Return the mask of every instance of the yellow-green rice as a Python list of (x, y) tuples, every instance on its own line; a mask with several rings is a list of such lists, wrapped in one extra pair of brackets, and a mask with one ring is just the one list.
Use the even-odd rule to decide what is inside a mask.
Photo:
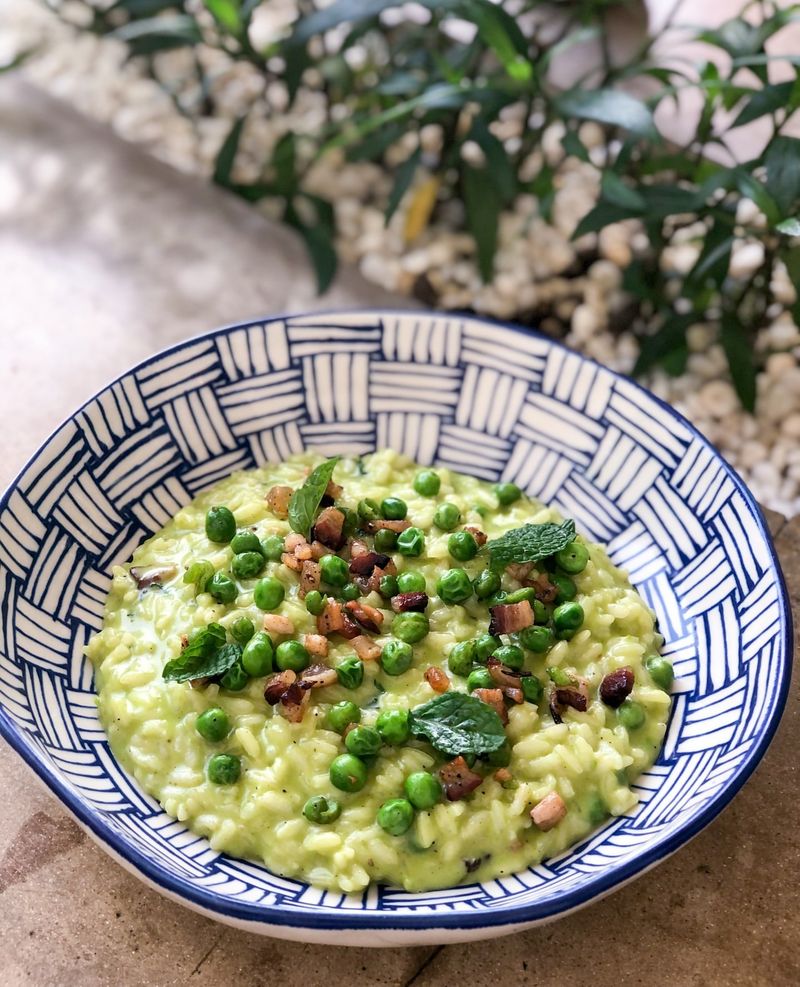
[[(425, 741), (381, 749), (362, 791), (351, 795), (335, 791), (329, 779), (329, 764), (344, 750), (341, 737), (323, 725), (329, 705), (350, 698), (365, 707), (362, 722), (371, 725), (382, 709), (418, 707), (436, 695), (423, 676), (429, 664), (447, 669), (446, 657), (453, 644), (487, 632), (487, 606), (473, 597), (464, 605), (445, 606), (434, 593), (438, 574), (450, 566), (446, 535), (431, 524), (436, 506), (447, 499), (461, 508), (463, 523), (477, 525), (491, 538), (523, 523), (558, 520), (557, 513), (525, 497), (501, 509), (489, 484), (443, 469), (438, 497), (420, 497), (411, 485), (418, 468), (407, 458), (386, 450), (357, 462), (344, 459), (334, 477), (344, 488), (342, 503), (353, 506), (363, 497), (399, 496), (408, 504), (408, 517), (426, 532), (425, 555), (414, 560), (395, 555), (399, 571), (410, 567), (426, 575), (431, 633), (415, 646), (412, 669), (394, 678), (382, 673), (378, 662), (365, 662), (364, 683), (355, 691), (336, 686), (316, 691), (301, 723), (291, 723), (263, 699), (264, 679), (252, 680), (244, 691), (233, 693), (212, 684), (203, 689), (162, 679), (162, 668), (181, 651), (181, 636), (216, 620), (228, 628), (240, 616), (250, 616), (259, 627), (264, 615), (253, 605), (253, 580), (244, 582), (235, 605), (222, 605), (181, 581), (189, 562), (202, 558), (228, 570), (231, 548), (210, 543), (203, 527), (208, 507), (225, 503), (241, 526), (255, 526), (260, 537), (290, 532), (288, 522), (277, 519), (266, 506), (265, 493), (274, 483), (298, 487), (320, 457), (309, 454), (250, 472), (234, 474), (197, 498), (135, 552), (132, 565), (177, 565), (178, 575), (161, 587), (138, 591), (125, 566), (115, 568), (102, 628), (86, 649), (96, 667), (100, 715), (116, 757), (167, 812), (210, 840), (213, 847), (239, 857), (261, 860), (275, 873), (352, 893), (379, 879), (414, 891), (505, 875), (554, 855), (587, 834), (605, 814), (622, 815), (637, 802), (628, 782), (654, 761), (665, 731), (670, 697), (653, 682), (642, 661), (662, 644), (651, 611), (599, 545), (589, 545), (590, 562), (575, 579), (586, 620), (572, 640), (559, 640), (545, 656), (527, 655), (527, 667), (547, 682), (545, 667), (558, 666), (588, 680), (591, 701), (585, 714), (568, 709), (561, 724), (554, 724), (544, 698), (538, 707), (529, 702), (510, 707), (511, 779), (504, 787), (489, 771), (484, 782), (470, 797), (418, 812), (409, 833), (397, 838), (376, 825), (376, 812), (385, 800), (402, 796), (404, 779), (415, 770), (437, 770), (442, 761)], [(596, 694), (603, 675), (624, 665), (634, 669), (633, 697), (646, 711), (645, 725), (629, 732)], [(278, 562), (266, 568), (286, 586), (286, 599), (278, 611), (293, 620), (296, 636), (316, 632), (316, 622), (297, 594), (297, 575)], [(195, 730), (197, 715), (214, 704), (224, 708), (233, 726), (227, 740), (212, 745)], [(239, 755), (243, 768), (239, 782), (229, 786), (209, 783), (205, 769), (209, 756), (220, 751)], [(556, 827), (544, 833), (532, 823), (530, 808), (554, 790), (564, 799), (568, 812)], [(336, 797), (344, 808), (338, 820), (328, 825), (311, 824), (301, 815), (304, 802), (315, 793)], [(365, 599), (388, 615), (378, 644), (391, 639), (391, 610), (375, 592)], [(348, 641), (332, 638), (329, 664), (353, 653)], [(482, 557), (462, 564), (473, 576), (486, 565)], [(465, 679), (451, 675), (451, 688), (466, 691)]]

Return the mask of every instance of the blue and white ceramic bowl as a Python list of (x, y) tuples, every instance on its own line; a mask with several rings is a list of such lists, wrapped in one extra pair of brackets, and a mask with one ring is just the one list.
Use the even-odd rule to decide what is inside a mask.
[[(763, 756), (784, 707), (790, 667), (790, 616), (780, 570), (758, 508), (738, 477), (687, 422), (640, 387), (539, 335), (475, 318), (413, 313), (361, 312), (281, 318), (231, 327), (180, 344), (139, 365), (100, 393), (61, 426), (30, 461), (0, 503), (0, 732), (105, 850), (138, 876), (171, 898), (221, 920), (253, 931), (308, 941), (366, 945), (448, 942), (504, 934), (560, 916), (612, 890), (659, 862), (706, 826), (730, 801)], [(572, 517), (588, 536), (604, 543), (657, 613), (677, 675), (671, 721), (659, 760), (635, 785), (640, 801), (634, 812), (609, 822), (569, 852), (510, 878), (417, 895), (375, 886), (362, 895), (344, 896), (274, 876), (261, 866), (222, 855), (165, 813), (116, 765), (98, 721), (90, 667), (81, 652), (100, 623), (112, 568), (199, 491), (231, 472), (300, 451), (308, 445), (326, 454), (363, 453), (388, 445), (426, 464), (436, 463), (490, 480), (510, 480)]]

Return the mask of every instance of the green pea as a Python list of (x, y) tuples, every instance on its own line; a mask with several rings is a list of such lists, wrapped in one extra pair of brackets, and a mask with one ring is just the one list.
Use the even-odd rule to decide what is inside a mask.
[(320, 567), (320, 572), (322, 580), (332, 586), (338, 587), (342, 587), (348, 582), (349, 576), (348, 565), (343, 559), (335, 555), (331, 554), (323, 556), (319, 563)]
[(315, 616), (321, 614), (326, 605), (326, 600), (320, 592), (316, 590), (310, 590), (305, 597), (305, 605), (308, 612)]
[(490, 607), (497, 605), (503, 604), (507, 601), (508, 594), (506, 590), (499, 590), (488, 598), (487, 603)]
[(402, 520), (406, 518), (407, 514), (407, 504), (402, 499), (395, 497), (388, 497), (383, 499), (380, 506), (381, 516), (386, 520)]
[(569, 574), (577, 574), (581, 572), (585, 569), (589, 559), (589, 552), (585, 545), (577, 541), (573, 541), (564, 548), (555, 554), (555, 560), (557, 565), (565, 572)]
[(367, 779), (367, 768), (364, 762), (354, 755), (347, 753), (336, 757), (330, 765), (329, 774), (331, 783), (340, 790), (351, 793), (359, 791), (364, 787)]
[(260, 609), (266, 611), (274, 611), (281, 605), (285, 597), (285, 588), (282, 582), (274, 576), (266, 576), (258, 581), (255, 586), (253, 592), (254, 603)]
[(558, 588), (558, 592), (555, 599), (556, 604), (561, 604), (573, 600), (577, 594), (577, 587), (574, 581), (568, 576), (557, 573), (549, 574), (549, 581)]
[(374, 547), (377, 552), (384, 553), (389, 553), (393, 551), (397, 544), (397, 533), (389, 529), (380, 529), (375, 532), (374, 539)]
[(665, 691), (669, 692), (674, 681), (674, 672), (672, 664), (664, 658), (658, 655), (651, 655), (645, 659), (645, 665), (656, 685)]
[(535, 676), (531, 675), (527, 675), (520, 678), (521, 686), (524, 698), (528, 701), (536, 705), (540, 702), (543, 692), (543, 686), (540, 680)]
[(378, 753), (382, 743), (380, 735), (376, 729), (368, 726), (356, 726), (348, 732), (345, 738), (345, 747), (349, 753), (362, 757), (369, 757)]
[(397, 746), (406, 743), (410, 736), (409, 715), (408, 710), (393, 709), (382, 711), (378, 716), (376, 722), (376, 728), (383, 742), (390, 745)]
[(279, 670), (291, 670), (297, 672), (301, 671), (308, 667), (310, 661), (310, 657), (307, 650), (301, 642), (294, 640), (288, 640), (280, 643), (275, 651), (275, 661)]
[(376, 819), (379, 826), (392, 836), (400, 836), (407, 832), (413, 823), (414, 815), (414, 808), (408, 800), (401, 798), (395, 798), (384, 802), (378, 811)]
[(536, 624), (545, 624), (548, 622), (550, 614), (547, 608), (543, 602), (535, 598), (532, 602), (532, 606), (534, 614), (534, 620)]
[(406, 571), (399, 574), (396, 580), (399, 592), (403, 593), (418, 592), (426, 592), (426, 581), (425, 577), (421, 572), (415, 571)]
[(310, 822), (317, 824), (325, 824), (333, 822), (341, 815), (341, 805), (334, 799), (330, 799), (322, 795), (317, 795), (309, 798), (306, 802), (302, 811), (305, 818)]
[(494, 485), (494, 491), (497, 497), (500, 506), (508, 506), (518, 500), (523, 495), (521, 490), (515, 483), (499, 483)]
[(595, 792), (589, 799), (586, 809), (587, 819), (592, 826), (597, 826), (609, 815), (609, 811), (602, 797)]
[(514, 604), (526, 601), (530, 602), (533, 606), (536, 590), (532, 587), (523, 587), (507, 593), (504, 602), (507, 604)]
[(429, 632), (429, 620), (425, 613), (418, 612), (406, 612), (395, 615), (392, 625), (392, 633), (402, 641), (411, 644), (419, 643)]
[(214, 506), (207, 511), (205, 522), (205, 532), (209, 540), (216, 543), (225, 544), (229, 543), (236, 533), (236, 523), (233, 513), (225, 506)]
[(555, 630), (555, 637), (559, 640), (571, 640), (578, 633), (578, 629), (561, 628)]
[(452, 568), (445, 571), (439, 578), (437, 582), (437, 593), (445, 604), (452, 605), (463, 603), (472, 595), (473, 589), (469, 576), (465, 570), (460, 568)]
[(555, 666), (549, 666), (546, 670), (549, 677), (556, 686), (567, 687), (574, 684), (573, 679), (565, 670)]
[(498, 648), (502, 647), (502, 641), (500, 637), (491, 635), (487, 633), (478, 637), (475, 642), (475, 660), (481, 663), (485, 664)]
[(443, 531), (451, 531), (461, 522), (461, 514), (459, 509), (455, 504), (448, 502), (440, 504), (435, 513), (433, 521), (436, 527)]
[(469, 561), (475, 557), (478, 551), (478, 547), (477, 542), (472, 534), (466, 531), (459, 531), (450, 535), (448, 539), (448, 552), (455, 559), (462, 562)]
[(448, 655), (448, 667), (450, 671), (459, 676), (466, 677), (469, 675), (473, 668), (475, 652), (475, 641), (460, 642), (453, 646)]
[(380, 578), (379, 585), (379, 594), (385, 599), (390, 599), (398, 593), (399, 589), (399, 579), (393, 575), (388, 574)]
[(517, 671), (522, 669), (524, 664), (524, 654), (521, 648), (516, 645), (511, 644), (502, 646), (495, 651), (492, 656), (513, 670)]
[(239, 659), (224, 673), (219, 683), (225, 690), (237, 692), (243, 690), (249, 682), (249, 677)]
[(214, 576), (215, 570), (213, 564), (205, 560), (200, 560), (192, 563), (183, 574), (183, 584), (194, 584), (196, 588), (196, 592), (205, 592), (209, 581)]
[(233, 575), (240, 579), (248, 579), (255, 578), (264, 568), (266, 561), (262, 553), (260, 552), (245, 552), (234, 555), (231, 564), (231, 568)]
[(573, 631), (578, 629), (582, 624), (584, 620), (584, 611), (582, 606), (576, 602), (566, 602), (557, 607), (553, 614), (553, 623), (557, 631)]
[(543, 653), (549, 650), (554, 644), (554, 636), (552, 631), (549, 627), (541, 626), (532, 626), (522, 629), (519, 633), (519, 640), (524, 648), (535, 653)]
[(492, 677), (487, 668), (475, 668), (469, 675), (467, 681), (467, 686), (469, 693), (479, 688), (487, 689), (496, 687)]
[(397, 542), (397, 551), (402, 555), (409, 557), (419, 557), (423, 553), (425, 546), (425, 539), (423, 531), (416, 527), (409, 527), (398, 535)]
[(364, 521), (370, 521), (379, 519), (381, 515), (380, 505), (372, 498), (366, 498), (359, 501), (357, 507), (357, 516)]
[(339, 684), (345, 688), (352, 689), (356, 689), (362, 684), (364, 676), (364, 669), (363, 662), (356, 656), (351, 656), (346, 658), (336, 666)]
[(353, 582), (349, 582), (344, 585), (341, 590), (341, 595), (344, 600), (351, 601), (358, 599), (361, 595), (361, 590), (357, 584)]
[(252, 637), (255, 632), (255, 628), (252, 620), (244, 616), (237, 619), (232, 625), (230, 630), (234, 641), (241, 645), (245, 645)]
[(263, 555), (262, 545), (257, 535), (252, 531), (245, 529), (240, 529), (231, 540), (230, 545), (234, 554), (240, 554), (246, 552), (257, 552)]
[(336, 704), (329, 709), (327, 714), (326, 721), (328, 728), (342, 734), (350, 723), (356, 723), (360, 721), (361, 717), (361, 710), (356, 704), (348, 700)]
[(408, 800), (414, 808), (421, 810), (430, 809), (442, 799), (442, 785), (438, 778), (426, 771), (419, 771), (411, 774), (404, 780), (404, 790)]
[(380, 660), (383, 671), (389, 675), (396, 676), (404, 673), (411, 667), (413, 656), (411, 644), (402, 641), (390, 641), (386, 643), (381, 651)]
[(481, 759), (487, 764), (497, 768), (506, 767), (510, 764), (511, 758), (511, 747), (507, 740), (501, 747), (494, 751), (482, 756)]
[(473, 582), (473, 589), (477, 598), (482, 600), (486, 599), (496, 593), (501, 588), (501, 579), (498, 573), (490, 569), (484, 569), (476, 578)]
[(441, 481), (437, 473), (431, 470), (424, 470), (417, 473), (413, 483), (414, 490), (422, 496), (429, 497), (433, 497), (437, 495), (440, 489)]
[(623, 703), (617, 708), (616, 713), (619, 722), (629, 731), (641, 727), (645, 721), (645, 712), (642, 706), (638, 703), (630, 699), (625, 699)]
[(209, 759), (207, 766), (207, 774), (209, 781), (215, 784), (226, 785), (234, 784), (239, 779), (241, 772), (241, 763), (238, 757), (228, 754), (217, 754)]
[(284, 539), (277, 535), (271, 535), (261, 541), (261, 550), (265, 557), (269, 561), (280, 561), (281, 557), (284, 552)]
[(247, 673), (252, 677), (260, 677), (273, 672), (273, 665), (274, 649), (272, 641), (265, 631), (259, 631), (245, 644), (241, 659), (242, 665)]
[(211, 707), (199, 714), (196, 721), (196, 731), (206, 740), (212, 742), (218, 742), (222, 740), (228, 735), (230, 728), (230, 722), (227, 714), (221, 707)]
[(236, 583), (228, 574), (218, 571), (211, 577), (206, 586), (206, 591), (216, 600), (221, 603), (230, 603), (234, 601), (238, 594), (238, 589)]

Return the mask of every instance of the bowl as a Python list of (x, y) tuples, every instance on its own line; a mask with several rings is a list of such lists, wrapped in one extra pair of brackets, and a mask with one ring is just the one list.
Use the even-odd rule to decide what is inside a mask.
[[(216, 919), (255, 932), (310, 942), (373, 946), (449, 942), (502, 935), (558, 917), (612, 891), (662, 860), (699, 832), (728, 804), (764, 755), (785, 704), (791, 661), (791, 619), (781, 573), (760, 510), (738, 476), (685, 419), (636, 384), (534, 332), (475, 317), (374, 311), (289, 316), (230, 326), (172, 347), (141, 363), (87, 402), (44, 443), (0, 500), (0, 597), (4, 609), (0, 642), (0, 732), (92, 837), (121, 864), (163, 894)], [(346, 896), (273, 875), (257, 863), (229, 858), (171, 818), (115, 763), (98, 720), (90, 666), (81, 651), (100, 623), (111, 570), (194, 495), (231, 472), (299, 452), (308, 445), (323, 453), (365, 453), (387, 445), (412, 457), (492, 480), (510, 480), (569, 515), (590, 539), (602, 541), (655, 611), (677, 676), (668, 733), (657, 761), (634, 785), (640, 801), (630, 814), (610, 820), (571, 850), (511, 877), (422, 894), (373, 885), (363, 894)]]

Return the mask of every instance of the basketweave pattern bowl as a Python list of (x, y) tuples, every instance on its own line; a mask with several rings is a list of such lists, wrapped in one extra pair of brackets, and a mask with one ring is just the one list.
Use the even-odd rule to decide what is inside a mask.
[[(777, 725), (785, 700), (790, 664), (790, 615), (780, 571), (759, 510), (735, 473), (686, 421), (637, 385), (535, 333), (472, 317), (412, 313), (357, 312), (280, 318), (229, 327), (172, 347), (134, 368), (89, 401), (49, 438), (0, 501), (0, 732), (104, 849), (160, 892), (214, 917), (250, 930), (308, 941), (368, 945), (447, 941), (498, 935), (557, 917), (612, 890), (664, 858), (702, 829), (728, 803), (760, 760)], [(98, 720), (90, 665), (82, 650), (101, 622), (111, 569), (196, 494), (234, 470), (249, 468), (311, 447), (322, 453), (365, 453), (387, 446), (417, 459), (491, 480), (509, 480), (573, 518), (583, 533), (605, 544), (657, 614), (677, 676), (668, 733), (657, 763), (635, 783), (640, 802), (628, 815), (610, 820), (572, 850), (509, 878), (417, 895), (379, 886), (348, 897), (273, 875), (262, 866), (222, 855), (167, 814), (115, 763)]]

